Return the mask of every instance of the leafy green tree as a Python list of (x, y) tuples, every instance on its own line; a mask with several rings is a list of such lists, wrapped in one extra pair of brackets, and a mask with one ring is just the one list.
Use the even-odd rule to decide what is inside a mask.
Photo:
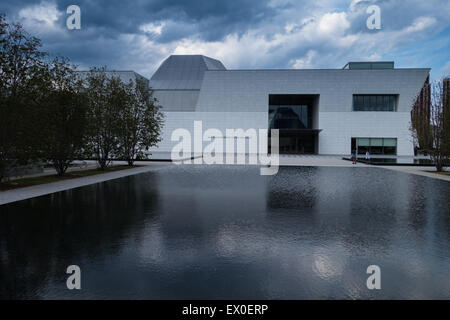
[(134, 163), (134, 161), (145, 158), (145, 151), (154, 146), (160, 141), (160, 134), (163, 123), (163, 115), (160, 109), (152, 95), (152, 91), (149, 90), (148, 81), (138, 78), (134, 83), (132, 82), (125, 86), (125, 90), (127, 97), (127, 103), (121, 111), (119, 118), (119, 129), (117, 157), (126, 160), (131, 167)]
[(119, 77), (107, 75), (106, 68), (92, 68), (86, 80), (87, 85), (88, 111), (88, 134), (89, 138), (86, 147), (86, 151), (96, 159), (101, 170), (105, 170), (117, 152), (118, 146), (119, 117), (121, 111), (128, 102), (128, 98), (124, 84)]
[(0, 138), (0, 179), (4, 177), (12, 166), (28, 164), (39, 158), (39, 151), (37, 147), (42, 133), (38, 107), (44, 102), (45, 96), (44, 79), (46, 72), (45, 52), (40, 51), (41, 44), (40, 40), (27, 34), (20, 24), (9, 24), (4, 16), (0, 16)]
[(43, 129), (45, 134), (41, 140), (40, 149), (42, 153), (42, 158), (51, 163), (59, 175), (63, 175), (74, 160), (82, 158), (84, 150), (84, 145), (86, 141), (87, 105), (87, 98), (82, 85), (82, 81), (77, 76), (73, 67), (63, 58), (55, 58), (49, 65), (47, 78), (48, 82), (48, 92), (45, 105), (41, 113), (42, 119), (46, 121)]

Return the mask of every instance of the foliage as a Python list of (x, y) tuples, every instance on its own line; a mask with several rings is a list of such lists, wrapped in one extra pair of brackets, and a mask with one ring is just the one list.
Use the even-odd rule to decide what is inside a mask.
[(101, 170), (105, 170), (110, 163), (112, 158), (118, 151), (119, 116), (128, 103), (126, 89), (119, 77), (116, 76), (108, 77), (105, 67), (101, 68), (92, 68), (86, 80), (87, 84), (87, 94), (89, 107), (88, 110), (88, 134), (89, 138), (85, 150), (97, 160)]
[(144, 151), (157, 144), (160, 140), (160, 133), (163, 122), (163, 116), (158, 105), (156, 105), (156, 99), (152, 98), (152, 93), (148, 87), (148, 82), (138, 78), (135, 83), (130, 82), (128, 85), (125, 85), (125, 93), (127, 97), (128, 104), (121, 110), (119, 118), (119, 128), (117, 157), (126, 160), (129, 165), (133, 165), (134, 161), (145, 158)]
[(139, 78), (126, 84), (114, 73), (107, 72), (105, 68), (92, 68), (83, 80), (74, 66), (70, 65), (67, 59), (59, 57), (50, 60), (48, 54), (40, 50), (41, 44), (39, 39), (28, 34), (21, 25), (8, 23), (4, 15), (0, 16), (0, 182), (15, 167), (43, 161), (50, 162), (59, 175), (63, 175), (74, 159), (95, 157), (101, 170), (105, 170), (113, 158), (126, 159), (131, 166), (136, 159), (144, 158), (144, 151), (158, 143), (163, 119), (159, 108), (148, 87), (148, 81)]
[(42, 153), (42, 159), (52, 163), (59, 176), (63, 175), (72, 162), (83, 157), (84, 145), (87, 139), (86, 131), (87, 111), (87, 99), (83, 89), (81, 80), (77, 77), (72, 66), (69, 65), (66, 59), (62, 58), (55, 58), (49, 65), (48, 71), (47, 84), (48, 88), (46, 102), (40, 113), (42, 118), (46, 122), (42, 129), (44, 130), (39, 148)]
[(40, 50), (41, 45), (40, 40), (27, 34), (19, 24), (8, 24), (4, 16), (0, 16), (0, 140), (0, 179), (4, 177), (12, 166), (23, 165), (35, 160), (40, 156), (37, 147), (39, 142), (40, 130), (38, 110), (37, 106), (42, 105), (45, 99), (45, 91), (42, 80), (46, 75), (45, 53)]

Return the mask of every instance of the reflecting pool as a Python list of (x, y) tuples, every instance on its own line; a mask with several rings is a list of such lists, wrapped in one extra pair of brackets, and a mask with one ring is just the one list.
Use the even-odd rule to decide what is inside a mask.
[[(159, 170), (0, 206), (0, 298), (53, 298), (196, 299), (393, 299), (450, 298), (450, 182), (373, 167), (282, 167), (276, 176), (260, 176), (257, 166), (169, 166)], [(68, 290), (66, 269), (70, 264), (81, 267), (81, 290)], [(378, 265), (381, 269), (381, 290), (369, 290), (366, 285), (368, 265)]]

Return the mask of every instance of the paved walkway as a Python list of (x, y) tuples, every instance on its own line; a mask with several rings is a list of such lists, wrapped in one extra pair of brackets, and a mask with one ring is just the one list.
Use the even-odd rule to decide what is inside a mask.
[(374, 167), (379, 167), (385, 169), (386, 169), (403, 172), (411, 174), (414, 174), (427, 177), (438, 179), (446, 181), (450, 181), (450, 176), (429, 172), (427, 171), (433, 171), (437, 170), (433, 167), (413, 166), (376, 166)]
[(362, 163), (352, 164), (352, 162), (347, 160), (343, 160), (342, 156), (336, 155), (280, 155), (280, 166), (321, 166), (344, 167), (367, 167), (367, 165)]
[(155, 170), (164, 166), (171, 165), (170, 163), (151, 162), (139, 163), (135, 164), (143, 164), (145, 165), (134, 168), (117, 171), (101, 174), (66, 180), (45, 184), (9, 190), (0, 192), (0, 205), (49, 194), (75, 188), (97, 183), (128, 176)]
[(280, 155), (280, 165), (293, 166), (322, 166), (345, 167), (375, 167), (419, 175), (432, 178), (446, 181), (450, 181), (450, 176), (434, 173), (428, 171), (435, 171), (435, 167), (425, 166), (392, 166), (370, 165), (360, 163), (353, 165), (351, 161), (346, 160), (342, 160), (342, 156), (334, 155), (336, 156), (330, 155), (329, 156), (323, 155)]
[[(368, 165), (362, 163), (352, 164), (352, 161), (343, 160), (341, 155), (297, 155), (279, 154), (279, 166), (322, 166), (345, 167), (364, 167)], [(260, 163), (260, 156), (256, 154), (244, 154), (244, 164), (255, 163)], [(227, 159), (225, 154), (221, 154), (218, 158), (222, 157), (222, 163), (228, 165), (239, 165), (237, 157), (239, 156), (235, 154), (233, 158), (232, 156), (230, 161)], [(197, 159), (202, 163), (203, 163), (203, 160)], [(242, 157), (242, 154), (238, 155)]]

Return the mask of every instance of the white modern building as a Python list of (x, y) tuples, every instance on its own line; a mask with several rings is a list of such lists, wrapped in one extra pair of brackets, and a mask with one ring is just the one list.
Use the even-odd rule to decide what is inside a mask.
[(299, 153), (348, 155), (355, 149), (361, 154), (369, 150), (373, 154), (383, 154), (413, 156), (414, 152), (410, 130), (410, 112), (416, 97), (422, 88), (431, 70), (427, 68), (396, 69), (393, 62), (351, 62), (341, 69), (235, 70), (227, 70), (220, 61), (200, 55), (172, 55), (165, 60), (151, 78), (149, 83), (165, 114), (165, 124), (161, 143), (153, 151), (170, 152), (176, 143), (170, 139), (173, 130), (180, 128), (192, 130), (196, 120), (202, 121), (203, 129), (216, 128), (224, 132), (228, 129), (280, 129), (280, 153)]

